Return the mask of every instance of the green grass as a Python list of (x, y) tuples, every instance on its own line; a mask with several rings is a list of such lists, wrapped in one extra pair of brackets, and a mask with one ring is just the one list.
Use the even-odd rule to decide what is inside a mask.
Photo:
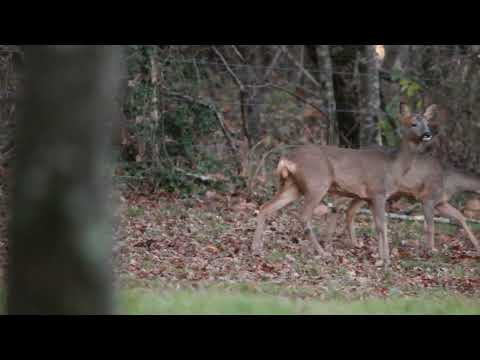
[(256, 295), (244, 293), (232, 293), (212, 291), (202, 291), (194, 292), (184, 291), (161, 293), (157, 293), (151, 290), (124, 290), (122, 294), (120, 304), (121, 313), (138, 315), (143, 314), (190, 315), (305, 315), (313, 314), (324, 315), (336, 314), (341, 315), (418, 315), (453, 315), (457, 314), (468, 315), (480, 315), (480, 302), (462, 298), (429, 296), (417, 298), (404, 298), (400, 299), (359, 301), (350, 303), (309, 301), (297, 300), (266, 295)]
[[(160, 292), (147, 289), (131, 289), (121, 291), (119, 299), (120, 314), (131, 315), (480, 315), (480, 301), (457, 297), (448, 297), (441, 293), (427, 295), (420, 297), (383, 300), (379, 299), (352, 302), (332, 301), (327, 302), (298, 300), (262, 294), (255, 294), (244, 292), (231, 292), (214, 290), (188, 291), (184, 290), (180, 291)], [(0, 314), (4, 313), (4, 300), (2, 291), (0, 289)]]
[(472, 231), (476, 232), (480, 231), (480, 224), (474, 223), (468, 223), (468, 224), (470, 227)]
[(144, 210), (142, 208), (136, 207), (131, 207), (127, 209), (127, 214), (128, 216), (133, 218), (142, 216), (144, 214)]

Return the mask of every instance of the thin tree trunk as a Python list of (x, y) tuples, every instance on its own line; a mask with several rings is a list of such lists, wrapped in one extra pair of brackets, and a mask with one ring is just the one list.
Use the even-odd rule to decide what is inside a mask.
[(328, 108), (329, 120), (328, 143), (331, 145), (339, 145), (339, 137), (337, 115), (337, 110), (333, 79), (333, 67), (330, 52), (330, 45), (317, 45), (316, 48), (317, 56), (319, 60), (319, 76), (325, 89), (326, 104)]
[(408, 59), (409, 45), (384, 45), (385, 51), (385, 58), (382, 66), (385, 71), (389, 72), (394, 69), (403, 70), (405, 69), (406, 65)]
[(364, 109), (365, 113), (360, 128), (360, 145), (363, 147), (376, 143), (382, 145), (381, 134), (379, 127), (380, 101), (380, 85), (378, 59), (376, 54), (375, 45), (365, 45), (365, 55), (367, 66), (366, 65), (367, 73), (363, 80), (364, 84), (364, 92), (363, 97), (365, 100), (365, 105)]
[[(300, 62), (303, 67), (305, 67), (305, 45), (299, 45), (299, 54)], [(304, 76), (304, 75), (303, 71), (299, 70), (297, 70), (296, 83), (298, 85), (303, 85), (304, 81), (303, 82)]]
[(109, 135), (108, 122), (114, 114), (117, 83), (121, 72), (119, 63), (120, 46), (67, 45), (63, 46), (25, 46), (26, 82), (20, 106), (17, 139), (17, 158), (9, 250), (8, 273), (7, 310), (9, 314), (112, 314), (112, 292), (109, 225), (107, 218), (106, 196), (108, 173), (106, 163)]
[[(387, 75), (387, 79), (390, 79), (390, 75), (395, 71), (404, 71), (408, 64), (409, 45), (384, 45), (385, 51), (385, 57), (381, 66), (382, 71)], [(399, 95), (400, 91), (398, 84), (394, 83), (390, 80), (383, 79), (380, 83), (381, 87), (381, 94), (384, 108), (395, 103), (395, 102), (399, 103), (400, 99)]]
[[(355, 60), (360, 49), (359, 45), (343, 45), (335, 48), (340, 51), (334, 55), (330, 52), (332, 62), (336, 71), (333, 75), (333, 82), (337, 106), (342, 107), (342, 109), (355, 109), (358, 103), (358, 94), (354, 90), (353, 84), (355, 80), (354, 74), (352, 74), (351, 65), (355, 63)], [(356, 113), (349, 111), (337, 111), (337, 122), (340, 145), (348, 147), (356, 147), (359, 145), (357, 128), (359, 124), (358, 118)], [(330, 45), (331, 49), (334, 45)]]
[[(247, 99), (247, 120), (248, 132), (251, 139), (251, 145), (254, 146), (260, 139), (260, 124), (265, 92), (265, 88), (250, 88), (249, 95)], [(253, 50), (253, 66), (250, 66), (248, 70), (248, 84), (253, 85), (263, 80), (263, 51), (263, 46), (257, 44)]]

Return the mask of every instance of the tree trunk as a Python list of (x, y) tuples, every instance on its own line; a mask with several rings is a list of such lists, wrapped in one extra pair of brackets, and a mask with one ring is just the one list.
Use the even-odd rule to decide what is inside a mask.
[[(303, 67), (305, 67), (305, 45), (299, 45), (299, 60)], [(303, 86), (304, 82), (304, 76), (303, 71), (299, 70), (297, 70), (296, 83), (296, 85), (301, 86)]]
[(12, 212), (11, 233), (9, 246), (7, 308), (8, 314), (112, 314), (112, 272), (110, 254), (111, 247), (107, 217), (106, 196), (108, 174), (106, 161), (109, 142), (108, 122), (114, 114), (117, 83), (121, 72), (119, 63), (120, 46), (69, 45), (65, 46), (27, 46), (25, 50), (26, 70), (26, 82), (19, 110), (17, 142), (18, 147)]
[[(386, 74), (387, 79), (389, 79), (393, 71), (404, 71), (408, 63), (409, 45), (384, 45), (385, 51), (385, 56), (381, 68)], [(381, 93), (383, 100), (383, 106), (385, 107), (392, 104), (399, 95), (400, 91), (399, 87), (396, 83), (392, 83), (391, 80), (385, 80), (385, 79), (381, 81)]]
[(383, 62), (383, 66), (382, 66), (385, 71), (389, 72), (394, 69), (397, 69), (402, 71), (405, 69), (406, 65), (408, 59), (409, 45), (384, 45), (385, 49), (385, 58)]
[(248, 66), (243, 67), (240, 76), (241, 81), (246, 88), (244, 96), (245, 108), (246, 128), (248, 135), (249, 145), (254, 146), (260, 139), (260, 123), (265, 93), (265, 88), (250, 87), (264, 80), (263, 73), (264, 57), (262, 45), (250, 45), (248, 49), (247, 46), (243, 47), (243, 57), (250, 60)]
[(376, 53), (375, 45), (365, 45), (365, 51), (366, 66), (367, 72), (363, 79), (364, 87), (364, 93), (362, 97), (365, 102), (363, 120), (360, 127), (360, 145), (363, 147), (376, 143), (382, 145), (381, 134), (379, 127), (380, 101), (380, 85), (378, 59)]
[(337, 110), (334, 87), (333, 80), (333, 68), (329, 45), (317, 45), (316, 50), (319, 61), (319, 75), (325, 91), (326, 103), (328, 109), (329, 119), (328, 143), (331, 145), (339, 145), (339, 138), (337, 116)]
[(332, 65), (332, 69), (336, 69), (333, 73), (333, 87), (336, 106), (336, 125), (338, 128), (337, 134), (339, 138), (339, 145), (346, 147), (354, 147), (358, 146), (358, 141), (357, 120), (354, 112), (347, 110), (354, 109), (358, 101), (357, 100), (358, 95), (352, 90), (352, 84), (354, 81), (354, 77), (352, 73), (351, 66), (355, 61), (358, 50), (358, 45), (329, 45), (330, 55)]

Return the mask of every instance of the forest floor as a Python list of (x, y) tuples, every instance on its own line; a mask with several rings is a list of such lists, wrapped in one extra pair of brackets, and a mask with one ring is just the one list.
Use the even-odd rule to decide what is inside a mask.
[[(377, 248), (370, 217), (363, 215), (357, 216), (357, 234), (364, 244), (362, 248), (348, 248), (340, 241), (345, 235), (342, 214), (334, 240), (332, 258), (324, 260), (308, 252), (297, 219), (297, 206), (291, 206), (268, 221), (265, 233), (265, 252), (263, 257), (252, 256), (250, 248), (256, 224), (256, 212), (260, 205), (245, 194), (227, 197), (210, 191), (207, 195), (182, 199), (177, 196), (165, 193), (142, 195), (135, 193), (124, 193), (117, 209), (117, 226), (115, 247), (115, 257), (117, 285), (122, 289), (148, 289), (172, 296), (181, 292), (194, 293), (211, 292), (225, 294), (251, 294), (295, 301), (318, 301), (322, 303), (355, 303), (369, 301), (390, 301), (427, 298), (432, 299), (461, 298), (476, 303), (476, 313), (480, 313), (480, 257), (476, 255), (463, 230), (452, 225), (436, 224), (436, 242), (440, 252), (431, 256), (418, 256), (414, 242), (423, 236), (423, 223), (390, 220), (389, 226), (392, 260), (391, 270), (386, 274), (378, 264)], [(324, 217), (315, 221), (318, 233), (323, 234)]]
[[(325, 260), (309, 253), (297, 219), (298, 205), (290, 206), (268, 221), (265, 233), (265, 251), (262, 257), (252, 256), (250, 248), (256, 224), (256, 212), (268, 195), (251, 197), (242, 193), (226, 195), (210, 191), (203, 195), (186, 197), (160, 192), (154, 194), (140, 191), (117, 192), (118, 205), (115, 216), (114, 258), (116, 286), (122, 296), (122, 311), (129, 313), (293, 313), (469, 313), (480, 314), (480, 257), (476, 255), (463, 230), (455, 226), (436, 224), (436, 242), (440, 251), (433, 256), (418, 256), (414, 243), (423, 236), (423, 223), (390, 220), (389, 226), (392, 260), (391, 270), (386, 274), (378, 264), (377, 248), (370, 217), (363, 215), (357, 216), (357, 234), (364, 244), (361, 248), (348, 248), (340, 241), (345, 237), (343, 213), (340, 218), (333, 244), (332, 258)], [(0, 268), (5, 269), (7, 251), (6, 210), (2, 207), (0, 226)], [(323, 233), (324, 218), (317, 218), (315, 223), (319, 235)]]

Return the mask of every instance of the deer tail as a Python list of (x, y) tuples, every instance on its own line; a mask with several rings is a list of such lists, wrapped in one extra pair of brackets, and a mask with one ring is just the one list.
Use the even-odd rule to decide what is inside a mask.
[(296, 164), (289, 160), (284, 158), (282, 158), (279, 162), (276, 172), (277, 176), (279, 176), (281, 180), (285, 180), (292, 175), (297, 171), (297, 167)]

